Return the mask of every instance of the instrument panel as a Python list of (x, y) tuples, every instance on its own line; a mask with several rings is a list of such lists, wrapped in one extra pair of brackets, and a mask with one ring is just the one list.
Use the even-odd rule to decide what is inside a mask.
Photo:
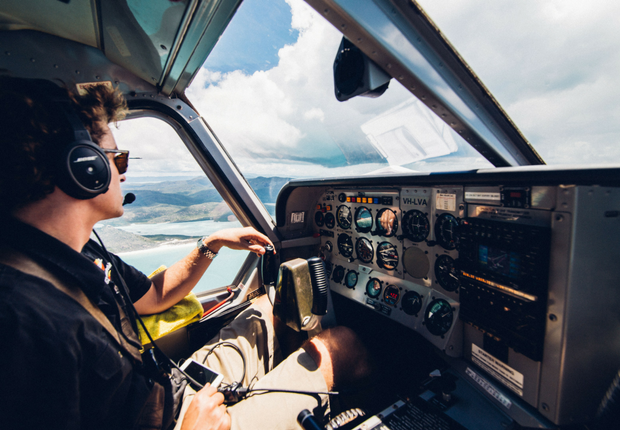
[[(332, 291), (418, 333), (451, 358), (450, 365), (500, 408), (514, 408), (515, 417), (529, 415), (532, 410), (554, 423), (584, 422), (592, 417), (617, 370), (620, 346), (616, 341), (620, 326), (616, 307), (620, 299), (618, 271), (610, 271), (620, 258), (616, 237), (620, 237), (620, 169), (580, 172), (543, 169), (535, 174), (518, 170), (428, 176), (424, 174), (390, 178), (369, 178), (365, 185), (362, 179), (297, 181), (282, 190), (277, 207), (278, 227), (288, 243), (281, 251), (292, 256), (302, 252), (324, 258)], [(585, 375), (578, 381), (572, 376)]]
[[(459, 323), (459, 281), (454, 262), (458, 258), (459, 222), (465, 215), (462, 187), (439, 187), (413, 188), (364, 190), (350, 189), (328, 189), (317, 201), (314, 216), (314, 228), (321, 238), (321, 255), (326, 264), (332, 291), (356, 301), (418, 332), (449, 355), (458, 356), (462, 353)], [(328, 223), (327, 219), (336, 221)]]

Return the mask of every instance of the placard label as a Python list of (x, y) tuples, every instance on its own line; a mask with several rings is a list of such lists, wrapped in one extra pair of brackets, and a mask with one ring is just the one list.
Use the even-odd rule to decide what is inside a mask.
[(476, 345), (472, 343), (472, 362), (479, 366), (500, 381), (509, 388), (521, 396), (523, 396), (523, 383), (524, 379), (523, 374), (510, 367)]
[(436, 203), (436, 209), (440, 210), (449, 211), (455, 211), (456, 207), (456, 194), (451, 194), (437, 193), (435, 201)]
[(500, 201), (501, 197), (500, 193), (490, 192), (465, 192), (465, 199), (468, 200), (483, 200)]
[(503, 395), (497, 390), (484, 378), (479, 375), (468, 367), (466, 370), (466, 374), (469, 376), (477, 383), (488, 393), (504, 406), (509, 409), (511, 407), (512, 403), (508, 398)]

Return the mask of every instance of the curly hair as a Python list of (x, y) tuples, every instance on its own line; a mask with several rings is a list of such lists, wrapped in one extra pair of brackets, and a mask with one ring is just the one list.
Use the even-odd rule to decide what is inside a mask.
[(105, 131), (104, 125), (115, 123), (123, 118), (127, 109), (126, 101), (119, 90), (100, 85), (89, 87), (85, 96), (78, 96), (50, 81), (18, 78), (2, 76), (0, 80), (0, 147), (2, 151), (0, 157), (0, 215), (7, 215), (32, 202), (42, 199), (54, 191), (56, 180), (56, 166), (65, 146), (74, 139), (74, 133), (69, 121), (58, 107), (58, 100), (69, 100), (94, 142), (98, 144)]

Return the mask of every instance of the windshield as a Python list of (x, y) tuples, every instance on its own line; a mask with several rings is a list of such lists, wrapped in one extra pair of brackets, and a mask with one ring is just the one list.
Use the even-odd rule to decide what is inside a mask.
[(416, 0), (484, 83), (547, 164), (565, 164), (576, 165), (618, 163), (620, 152), (619, 100), (620, 96), (620, 43), (617, 18), (620, 14), (620, 3), (607, 0), (579, 1), (575, 0), (545, 1), (536, 0), (508, 1)]
[(418, 171), (468, 170), (492, 165), (467, 144), (448, 126), (397, 82), (392, 80), (385, 94), (377, 98), (358, 97), (342, 102), (337, 101), (334, 91), (333, 64), (343, 35), (301, 0), (245, 0), (186, 94), (225, 146), (246, 178), (275, 176), (291, 178), (357, 176), (367, 174), (383, 174)]

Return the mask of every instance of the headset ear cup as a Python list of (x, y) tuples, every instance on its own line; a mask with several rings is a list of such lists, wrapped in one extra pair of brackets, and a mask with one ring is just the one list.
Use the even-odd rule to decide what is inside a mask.
[(84, 140), (76, 141), (68, 145), (60, 156), (56, 170), (58, 178), (56, 184), (60, 189), (73, 198), (84, 200), (93, 198), (107, 191), (111, 180), (111, 172), (109, 160), (101, 148), (92, 142)]

